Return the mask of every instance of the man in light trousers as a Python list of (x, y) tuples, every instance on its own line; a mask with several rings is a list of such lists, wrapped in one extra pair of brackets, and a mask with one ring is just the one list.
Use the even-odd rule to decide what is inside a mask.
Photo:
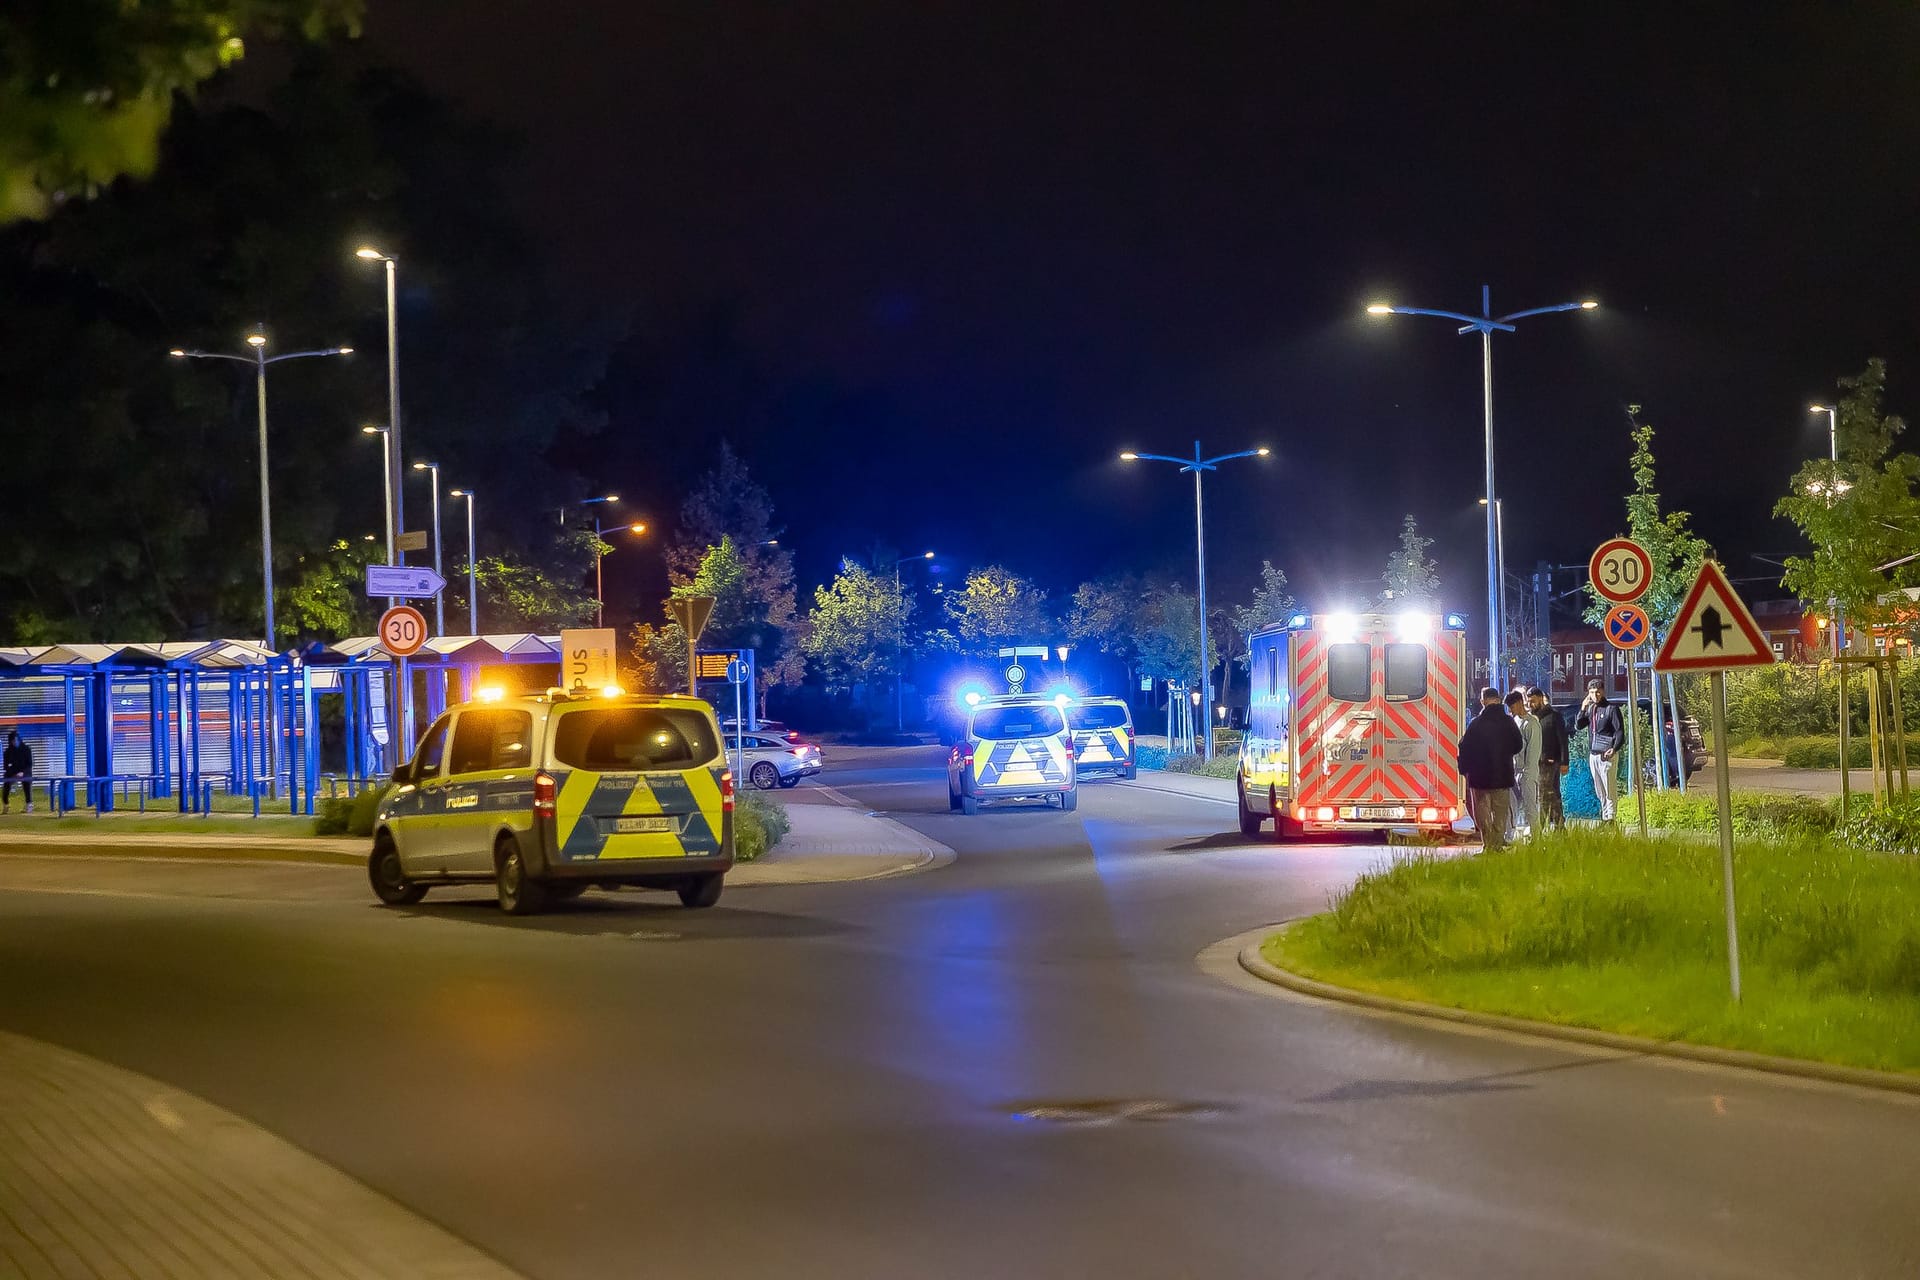
[(1539, 769), (1542, 752), (1541, 726), (1531, 711), (1524, 691), (1516, 688), (1507, 695), (1505, 705), (1521, 734), (1523, 747), (1514, 756), (1516, 801), (1512, 820), (1514, 832), (1530, 834), (1541, 827), (1539, 807), (1540, 796)]
[(1576, 719), (1575, 730), (1587, 729), (1589, 733), (1589, 766), (1602, 821), (1613, 822), (1616, 810), (1616, 780), (1615, 757), (1624, 740), (1623, 723), (1619, 707), (1607, 698), (1602, 681), (1596, 678), (1588, 681), (1588, 692)]

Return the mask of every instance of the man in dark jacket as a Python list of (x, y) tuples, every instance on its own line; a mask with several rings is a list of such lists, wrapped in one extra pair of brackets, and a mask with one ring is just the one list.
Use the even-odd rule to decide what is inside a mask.
[(1570, 771), (1569, 735), (1563, 717), (1551, 704), (1540, 687), (1531, 687), (1528, 691), (1530, 706), (1540, 726), (1541, 749), (1538, 769), (1539, 823), (1557, 830), (1564, 829), (1564, 811), (1561, 787), (1562, 780)]
[(1512, 789), (1515, 783), (1514, 758), (1524, 744), (1520, 730), (1506, 710), (1499, 690), (1490, 687), (1482, 689), (1480, 714), (1467, 727), (1458, 747), (1458, 766), (1468, 785), (1473, 818), (1486, 850), (1500, 850), (1506, 842), (1511, 815)]
[(1596, 796), (1599, 802), (1602, 821), (1614, 821), (1616, 784), (1614, 760), (1624, 740), (1624, 729), (1619, 707), (1608, 700), (1602, 681), (1596, 678), (1588, 681), (1588, 693), (1576, 718), (1575, 729), (1589, 730), (1589, 765)]
[(4, 752), (0, 754), (0, 775), (5, 775), (0, 782), (0, 812), (10, 811), (13, 787), (18, 783), (22, 790), (27, 812), (32, 813), (32, 756), (30, 748), (21, 740), (17, 732), (10, 732)]

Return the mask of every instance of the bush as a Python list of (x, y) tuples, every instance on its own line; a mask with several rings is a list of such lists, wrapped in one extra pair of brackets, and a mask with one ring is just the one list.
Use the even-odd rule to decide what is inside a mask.
[(762, 856), (782, 839), (790, 829), (790, 820), (783, 805), (756, 791), (748, 791), (737, 795), (734, 818), (735, 857), (737, 862), (750, 862)]
[(1223, 753), (1217, 752), (1211, 761), (1197, 754), (1182, 754), (1167, 756), (1159, 767), (1165, 771), (1219, 778), (1231, 778), (1237, 774), (1237, 753)]
[[(1762, 792), (1738, 791), (1731, 794), (1733, 827), (1737, 834), (1762, 837), (1793, 838), (1823, 837), (1835, 832), (1839, 819), (1838, 801), (1798, 795)], [(1646, 799), (1649, 826), (1660, 830), (1710, 832), (1718, 831), (1718, 802), (1712, 791), (1693, 790), (1683, 794), (1677, 791), (1648, 791)]]
[(376, 811), (380, 802), (392, 788), (388, 785), (370, 785), (363, 788), (352, 797), (332, 797), (321, 801), (316, 811), (315, 834), (321, 836), (371, 837)]
[[(1781, 757), (1786, 767), (1839, 769), (1839, 747), (1836, 737), (1817, 737), (1805, 736), (1786, 739), (1782, 745)], [(1850, 737), (1848, 748), (1849, 764), (1855, 768), (1868, 768), (1871, 764), (1871, 750), (1869, 741), (1863, 736)]]
[(1920, 797), (1907, 797), (1887, 804), (1854, 812), (1840, 831), (1840, 839), (1845, 844), (1869, 850), (1906, 855), (1920, 854)]

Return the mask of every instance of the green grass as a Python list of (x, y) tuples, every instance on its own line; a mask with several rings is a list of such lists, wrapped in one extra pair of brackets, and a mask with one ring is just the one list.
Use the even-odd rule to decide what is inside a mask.
[(1718, 845), (1682, 837), (1641, 840), (1602, 830), (1579, 830), (1474, 858), (1405, 853), (1337, 897), (1331, 911), (1266, 940), (1261, 951), (1273, 963), (1317, 979), (1396, 997), (1564, 1024), (1874, 1068), (1920, 1072), (1920, 859), (1866, 853), (1810, 837), (1745, 840), (1735, 848), (1745, 1002), (1735, 1007), (1727, 993)]

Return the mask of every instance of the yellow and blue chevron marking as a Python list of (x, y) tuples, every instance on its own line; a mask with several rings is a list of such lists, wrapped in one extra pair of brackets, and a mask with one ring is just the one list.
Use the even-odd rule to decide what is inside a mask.
[(1123, 765), (1128, 762), (1128, 754), (1117, 729), (1098, 728), (1074, 731), (1076, 747), (1081, 765), (1103, 765), (1110, 764)]
[(1057, 740), (1049, 737), (996, 743), (990, 752), (976, 752), (974, 763), (975, 780), (978, 786), (1014, 786), (1066, 782), (1065, 759), (1056, 759)]
[[(718, 769), (693, 769), (684, 771), (643, 774), (603, 774), (585, 770), (556, 771), (556, 843), (560, 860), (566, 862), (650, 858), (702, 857), (718, 853), (722, 847), (724, 816)], [(616, 833), (611, 828), (618, 817), (664, 816), (670, 819), (670, 830)]]

